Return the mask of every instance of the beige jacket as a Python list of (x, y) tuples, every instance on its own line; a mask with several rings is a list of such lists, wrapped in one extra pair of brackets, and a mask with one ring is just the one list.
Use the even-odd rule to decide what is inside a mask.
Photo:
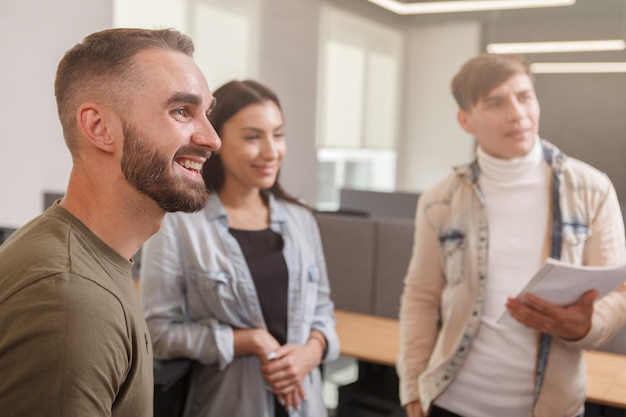
[[(400, 307), (400, 353), (397, 368), (400, 379), (400, 398), (403, 405), (419, 399), (425, 413), (430, 409), (433, 400), (444, 391), (457, 374), (480, 324), (481, 309), (487, 276), (488, 223), (481, 193), (477, 185), (479, 170), (476, 161), (459, 169), (420, 197), (417, 210), (415, 239), (412, 258), (409, 265)], [(542, 141), (545, 158), (551, 171), (553, 215), (546, 245), (546, 255), (577, 265), (608, 265), (626, 263), (626, 248), (624, 226), (620, 207), (613, 185), (607, 176), (583, 162), (567, 157), (552, 144)], [(596, 347), (611, 338), (626, 322), (626, 286), (600, 300), (596, 305), (591, 332), (583, 339), (574, 343), (556, 339), (552, 340), (535, 408), (529, 415), (539, 417), (572, 417), (585, 401), (586, 375), (581, 349)]]

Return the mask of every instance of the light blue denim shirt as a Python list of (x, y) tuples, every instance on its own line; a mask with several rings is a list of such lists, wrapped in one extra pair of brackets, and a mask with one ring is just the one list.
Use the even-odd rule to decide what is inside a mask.
[[(142, 304), (152, 339), (155, 358), (192, 358), (199, 362), (194, 368), (186, 412), (187, 417), (231, 416), (244, 417), (274, 417), (273, 394), (266, 387), (260, 371), (260, 363), (254, 355), (234, 357), (233, 328), (267, 328), (264, 319), (253, 280), (242, 252), (235, 238), (229, 234), (227, 215), (217, 195), (213, 194), (205, 208), (197, 213), (168, 213), (160, 230), (143, 247), (140, 275)], [(327, 341), (326, 362), (339, 356), (339, 342), (335, 329), (334, 306), (330, 296), (330, 290), (319, 230), (313, 214), (306, 208), (270, 197), (270, 228), (281, 235), (284, 241), (283, 253), (289, 273), (287, 338), (289, 344), (305, 344), (312, 329), (322, 331)], [(315, 368), (302, 382), (307, 396), (299, 411), (292, 411), (291, 416), (306, 417), (326, 416), (319, 368)]]

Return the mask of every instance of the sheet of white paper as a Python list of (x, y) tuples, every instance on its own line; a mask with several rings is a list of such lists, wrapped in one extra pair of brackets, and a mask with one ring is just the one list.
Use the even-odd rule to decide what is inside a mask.
[[(606, 295), (626, 281), (626, 265), (614, 266), (603, 266), (595, 267), (571, 265), (549, 258), (546, 263), (535, 275), (516, 297), (520, 300), (523, 294), (530, 293), (547, 300), (558, 305), (567, 305), (576, 302), (583, 293), (594, 288), (600, 293), (598, 299)], [(506, 309), (498, 320), (498, 323), (509, 326), (524, 327), (521, 323), (512, 318)]]

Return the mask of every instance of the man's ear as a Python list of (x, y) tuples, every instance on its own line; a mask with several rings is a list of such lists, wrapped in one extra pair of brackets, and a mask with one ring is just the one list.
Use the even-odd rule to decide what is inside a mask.
[(105, 152), (115, 153), (115, 145), (114, 136), (110, 124), (110, 115), (108, 110), (104, 107), (98, 104), (88, 102), (82, 104), (77, 111), (77, 121), (78, 127), (84, 136), (91, 145)]
[(459, 109), (457, 113), (457, 119), (460, 125), (463, 129), (465, 131), (470, 134), (474, 134), (474, 131), (472, 125), (471, 127), (470, 118), (471, 116), (469, 112), (463, 109)]

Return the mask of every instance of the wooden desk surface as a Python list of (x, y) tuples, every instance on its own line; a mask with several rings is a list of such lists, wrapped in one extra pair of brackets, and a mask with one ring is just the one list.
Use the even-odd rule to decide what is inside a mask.
[[(398, 320), (339, 310), (336, 310), (337, 330), (341, 344), (341, 354), (369, 362), (391, 366), (395, 366), (399, 350), (399, 325)], [(626, 356), (613, 353), (598, 351), (585, 351), (584, 353), (587, 369), (587, 400), (593, 403), (622, 408), (626, 408)]]
[(341, 347), (341, 354), (374, 363), (391, 366), (395, 366), (399, 350), (399, 325), (398, 320), (340, 310), (335, 310), (336, 322), (336, 329), (339, 336)]
[(585, 351), (584, 353), (587, 370), (587, 400), (594, 403), (622, 408), (626, 408), (626, 356), (609, 352), (595, 351)]

